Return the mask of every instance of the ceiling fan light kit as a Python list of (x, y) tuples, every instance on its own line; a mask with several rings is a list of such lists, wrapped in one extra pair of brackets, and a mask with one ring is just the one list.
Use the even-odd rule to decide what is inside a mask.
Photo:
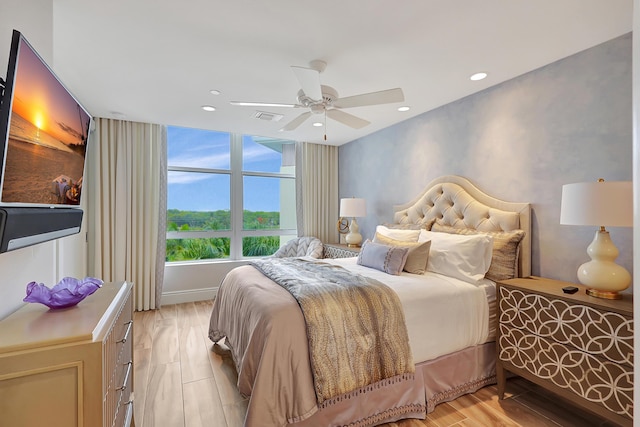
[(280, 129), (282, 131), (293, 131), (314, 114), (322, 114), (351, 128), (358, 129), (367, 126), (370, 122), (340, 109), (377, 105), (400, 102), (404, 102), (404, 95), (401, 88), (397, 88), (340, 98), (337, 91), (333, 88), (320, 83), (320, 74), (326, 69), (326, 62), (319, 60), (310, 61), (310, 68), (295, 66), (290, 66), (299, 82), (301, 87), (297, 95), (298, 104), (283, 104), (272, 102), (257, 102), (231, 101), (231, 104), (236, 106), (305, 108), (309, 110), (299, 115)]

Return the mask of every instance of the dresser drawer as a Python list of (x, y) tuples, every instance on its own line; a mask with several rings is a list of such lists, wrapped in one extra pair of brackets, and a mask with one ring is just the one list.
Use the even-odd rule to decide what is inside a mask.
[(540, 379), (549, 381), (559, 388), (567, 390), (589, 401), (603, 406), (611, 412), (631, 418), (633, 410), (633, 367), (615, 363), (605, 359), (530, 333), (524, 330), (500, 324), (499, 352), (498, 359), (508, 367), (526, 371)]
[(576, 304), (534, 293), (504, 287), (500, 288), (500, 324), (519, 329), (527, 332), (603, 358), (612, 362), (626, 365), (632, 368), (634, 363), (633, 342), (633, 319), (617, 313), (599, 310), (582, 304)]
[(120, 384), (115, 390), (116, 395), (115, 420), (113, 424), (114, 427), (125, 427), (124, 423), (128, 412), (132, 404), (131, 397), (131, 393), (133, 381), (133, 367), (132, 360), (120, 366), (121, 368), (119, 374), (119, 380), (117, 384)]
[(112, 327), (104, 342), (103, 350), (105, 363), (104, 371), (107, 376), (105, 383), (106, 387), (104, 391), (104, 426), (122, 426), (123, 414), (126, 410), (125, 404), (130, 401), (133, 381), (132, 345), (133, 335), (132, 300), (130, 294), (113, 323)]

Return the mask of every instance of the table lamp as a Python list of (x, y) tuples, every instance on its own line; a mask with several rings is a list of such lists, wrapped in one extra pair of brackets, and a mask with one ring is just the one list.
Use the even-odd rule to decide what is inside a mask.
[(560, 223), (570, 225), (584, 225), (601, 227), (596, 231), (594, 239), (588, 247), (587, 252), (592, 260), (581, 265), (577, 273), (579, 281), (588, 287), (587, 294), (598, 298), (617, 299), (621, 298), (620, 292), (627, 288), (631, 282), (631, 276), (625, 268), (614, 262), (620, 252), (613, 243), (608, 232), (604, 227), (633, 227), (633, 205), (632, 182), (628, 181), (606, 182), (601, 178), (598, 182), (567, 184), (563, 186), (562, 193)]
[(340, 217), (353, 217), (349, 225), (349, 233), (346, 234), (345, 239), (349, 247), (359, 247), (362, 241), (362, 236), (359, 232), (359, 227), (356, 220), (356, 217), (362, 217), (366, 216), (366, 204), (364, 199), (360, 198), (344, 198), (340, 200)]

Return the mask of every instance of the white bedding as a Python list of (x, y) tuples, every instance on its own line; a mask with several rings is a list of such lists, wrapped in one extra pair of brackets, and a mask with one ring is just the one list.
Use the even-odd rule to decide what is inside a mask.
[(486, 342), (489, 335), (489, 301), (495, 299), (495, 283), (484, 278), (478, 285), (472, 284), (443, 275), (427, 272), (423, 276), (404, 272), (398, 276), (390, 275), (380, 271), (359, 265), (354, 258), (325, 259), (321, 261), (341, 266), (361, 275), (373, 278), (389, 286), (398, 294), (405, 312), (405, 319), (414, 363), (419, 363), (472, 346)]

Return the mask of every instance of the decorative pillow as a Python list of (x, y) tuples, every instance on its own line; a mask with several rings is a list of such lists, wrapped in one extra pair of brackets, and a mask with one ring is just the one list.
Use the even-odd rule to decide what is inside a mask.
[(408, 248), (408, 255), (404, 267), (404, 271), (416, 274), (423, 274), (425, 273), (428, 260), (431, 241), (423, 242), (409, 242), (396, 240), (385, 236), (376, 232), (373, 242), (391, 246), (395, 246)]
[(420, 234), (421, 229), (392, 229), (387, 227), (383, 225), (378, 225), (376, 228), (376, 233), (380, 233), (382, 235), (396, 240), (417, 242)]
[(493, 247), (491, 264), (486, 274), (486, 278), (495, 281), (510, 279), (518, 276), (518, 263), (520, 244), (525, 235), (525, 230), (487, 232), (468, 229), (461, 229), (435, 223), (433, 226), (433, 231), (464, 235), (483, 234), (493, 237)]
[(361, 250), (357, 259), (357, 264), (372, 268), (394, 275), (399, 275), (402, 271), (406, 261), (409, 249), (396, 246), (389, 246), (375, 243), (367, 239), (362, 246)]
[(418, 242), (431, 241), (431, 247), (427, 266), (427, 270), (459, 279), (474, 284), (483, 279), (491, 263), (493, 240), (490, 236), (480, 234), (476, 235), (461, 235), (421, 230)]

